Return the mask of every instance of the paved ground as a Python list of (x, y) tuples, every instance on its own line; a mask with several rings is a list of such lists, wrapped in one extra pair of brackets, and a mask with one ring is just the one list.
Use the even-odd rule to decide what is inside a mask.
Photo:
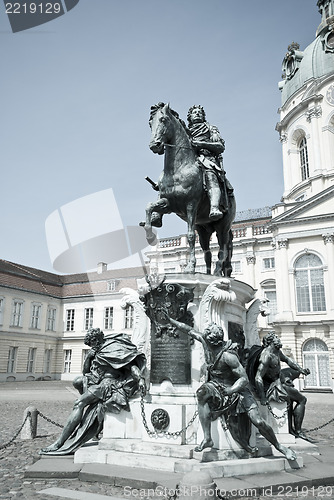
[[(22, 422), (24, 411), (28, 406), (34, 406), (43, 414), (59, 424), (63, 424), (71, 409), (77, 395), (69, 382), (25, 382), (23, 383), (6, 383), (0, 384), (0, 400), (1, 406), (0, 423), (0, 499), (26, 499), (49, 500), (57, 498), (65, 499), (63, 489), (81, 492), (79, 496), (72, 496), (84, 500), (104, 500), (101, 495), (126, 498), (127, 493), (126, 489), (106, 484), (85, 482), (74, 479), (25, 480), (24, 471), (38, 459), (38, 450), (53, 441), (59, 433), (59, 428), (39, 417), (37, 439), (24, 441), (18, 438), (9, 448), (1, 449), (2, 446), (12, 438)], [(307, 394), (308, 400), (307, 411), (304, 423), (304, 429), (312, 429), (332, 419), (334, 415), (334, 394)], [(323, 489), (310, 488), (297, 492), (284, 490), (279, 497), (270, 494), (270, 490), (266, 490), (265, 495), (260, 497), (251, 496), (250, 498), (301, 498), (334, 498), (334, 484)], [(326, 450), (326, 456), (329, 462), (334, 461), (334, 422), (315, 432), (308, 434), (313, 438)], [(46, 490), (50, 492), (53, 487), (54, 497), (46, 493), (38, 493)], [(244, 493), (242, 498), (249, 498)]]

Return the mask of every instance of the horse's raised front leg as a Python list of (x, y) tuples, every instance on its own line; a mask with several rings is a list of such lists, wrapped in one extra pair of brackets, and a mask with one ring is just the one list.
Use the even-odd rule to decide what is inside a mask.
[(195, 238), (196, 240), (195, 231), (195, 209), (193, 205), (187, 206), (187, 219), (188, 229), (187, 236), (189, 247), (189, 260), (187, 265), (184, 271), (186, 273), (194, 274), (196, 266), (195, 247)]
[(169, 213), (169, 201), (165, 198), (161, 198), (156, 201), (148, 204), (146, 210), (146, 218), (144, 226), (146, 233), (146, 238), (149, 244), (153, 244), (156, 238), (155, 234), (152, 230), (152, 213), (155, 212), (162, 214)]

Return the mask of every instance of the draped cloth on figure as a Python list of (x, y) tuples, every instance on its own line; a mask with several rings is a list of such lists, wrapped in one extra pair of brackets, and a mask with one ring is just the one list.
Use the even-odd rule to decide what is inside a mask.
[(72, 434), (58, 450), (46, 453), (49, 455), (66, 455), (74, 453), (79, 447), (97, 435), (102, 430), (105, 412), (118, 413), (122, 410), (130, 411), (129, 399), (138, 389), (138, 383), (131, 374), (131, 366), (136, 365), (143, 373), (146, 362), (145, 355), (139, 352), (136, 347), (125, 334), (116, 334), (106, 337), (102, 347), (96, 354), (91, 364), (90, 372), (83, 376), (83, 390), (92, 394), (96, 397), (96, 402), (88, 405), (84, 412), (81, 422)]
[[(283, 402), (289, 399), (286, 389), (284, 387), (284, 383), (280, 376), (274, 380), (270, 378), (265, 375), (262, 379), (263, 379), (264, 389), (265, 394), (269, 401)], [(253, 345), (250, 350), (247, 361), (247, 366), (246, 370), (253, 390), (256, 394), (257, 392), (255, 381), (256, 374), (259, 366), (260, 361), (260, 357), (265, 347), (261, 346)]]

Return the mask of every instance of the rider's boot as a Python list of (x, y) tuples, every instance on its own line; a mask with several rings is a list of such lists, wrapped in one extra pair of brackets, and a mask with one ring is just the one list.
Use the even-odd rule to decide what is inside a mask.
[(221, 195), (221, 191), (219, 185), (218, 180), (216, 176), (213, 172), (207, 172), (206, 179), (206, 183), (208, 191), (210, 202), (210, 208), (209, 219), (212, 221), (218, 220), (224, 216), (225, 209), (221, 210), (220, 207)]

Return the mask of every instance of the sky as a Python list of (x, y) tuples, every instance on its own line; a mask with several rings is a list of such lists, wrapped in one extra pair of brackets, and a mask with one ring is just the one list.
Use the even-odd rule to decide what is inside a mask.
[[(76, 7), (57, 19), (32, 29), (12, 33), (4, 4), (0, 3), (0, 59), (1, 63), (0, 130), (1, 184), (0, 208), (1, 259), (54, 272), (50, 255), (50, 242), (48, 247), (45, 224), (52, 213), (77, 200), (111, 188), (124, 226), (137, 226), (144, 217), (147, 203), (155, 200), (157, 195), (145, 180), (145, 175), (157, 180), (163, 167), (163, 157), (154, 154), (149, 150), (150, 132), (148, 121), (151, 106), (160, 101), (169, 102), (185, 121), (189, 106), (200, 104), (205, 108), (207, 120), (218, 127), (225, 142), (224, 167), (235, 191), (238, 211), (276, 205), (283, 194), (283, 181), (281, 147), (275, 126), (279, 119), (280, 94), (278, 83), (281, 79), (281, 63), (291, 41), (299, 42), (302, 50), (313, 41), (320, 19), (315, 0), (149, 0), (80, 0)], [(186, 233), (186, 225), (174, 215), (165, 216), (159, 236), (164, 237)], [(89, 238), (99, 215), (80, 220)]]

